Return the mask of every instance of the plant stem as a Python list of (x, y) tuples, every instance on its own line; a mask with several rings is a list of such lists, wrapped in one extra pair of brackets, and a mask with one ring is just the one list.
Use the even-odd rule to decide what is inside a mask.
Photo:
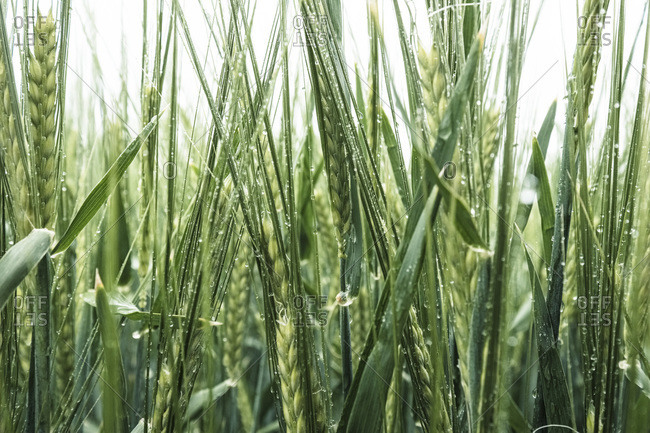
[[(340, 318), (340, 328), (341, 348), (342, 362), (343, 390), (344, 398), (346, 397), (353, 378), (352, 356), (351, 349), (351, 339), (350, 322), (349, 307), (346, 305), (342, 305), (339, 312)], [(345, 279), (345, 258), (341, 257), (340, 260), (340, 291), (347, 299), (347, 289)]]

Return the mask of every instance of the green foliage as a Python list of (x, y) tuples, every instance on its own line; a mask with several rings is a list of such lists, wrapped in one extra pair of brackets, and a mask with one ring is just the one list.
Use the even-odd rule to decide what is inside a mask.
[[(644, 333), (650, 321), (650, 190), (648, 85), (645, 76), (650, 48), (650, 17), (630, 1), (581, 0), (577, 25), (548, 21), (549, 3), (511, 0), (477, 2), (368, 0), (360, 6), (336, 0), (193, 2), (142, 2), (142, 28), (129, 29), (117, 82), (105, 82), (110, 65), (101, 55), (90, 5), (75, 5), (82, 27), (65, 0), (43, 15), (34, 1), (5, 3), (0, 15), (0, 432), (379, 432), (436, 433), (549, 432), (628, 433), (645, 431), (650, 420), (650, 339)], [(542, 72), (533, 69), (539, 39), (574, 28), (578, 40), (575, 49), (563, 40), (568, 55)], [(34, 15), (37, 46), (23, 39), (29, 30), (8, 28), (16, 18)], [(91, 67), (68, 83), (77, 56), (89, 56)], [(134, 45), (142, 60), (136, 69), (129, 63)], [(552, 82), (546, 73), (563, 68), (566, 76)], [(638, 26), (633, 44), (626, 40), (631, 25)]]

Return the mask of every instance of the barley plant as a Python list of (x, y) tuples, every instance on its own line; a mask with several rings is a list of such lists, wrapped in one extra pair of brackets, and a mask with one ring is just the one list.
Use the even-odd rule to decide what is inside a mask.
[[(647, 72), (650, 32), (648, 1), (598, 0), (555, 2), (536, 0), (274, 0), (98, 2), (83, 0), (19, 0), (0, 3), (0, 432), (265, 432), (435, 433), (542, 432), (633, 433), (650, 431), (650, 113)], [(119, 47), (106, 57), (105, 45)]]

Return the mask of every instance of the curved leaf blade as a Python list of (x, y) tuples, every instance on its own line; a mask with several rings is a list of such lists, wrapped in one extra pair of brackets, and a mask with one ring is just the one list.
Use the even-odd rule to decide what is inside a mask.
[(121, 179), (126, 170), (135, 158), (145, 140), (156, 126), (160, 115), (158, 115), (151, 120), (144, 128), (140, 134), (132, 141), (120, 155), (104, 176), (97, 184), (86, 198), (74, 217), (69, 227), (53, 249), (52, 254), (57, 254), (66, 250), (72, 243), (77, 236), (90, 221), (101, 207), (106, 201)]

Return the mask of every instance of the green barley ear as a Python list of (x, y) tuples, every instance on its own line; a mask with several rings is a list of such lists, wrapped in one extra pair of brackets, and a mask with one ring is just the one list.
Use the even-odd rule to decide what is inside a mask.
[[(56, 334), (54, 352), (54, 358), (55, 392), (56, 398), (63, 402), (71, 401), (75, 378), (74, 376), (75, 358), (74, 350), (70, 342), (74, 341), (75, 330), (74, 323), (75, 312), (74, 293), (76, 278), (74, 266), (76, 258), (75, 252), (71, 249), (65, 252), (57, 276), (57, 287), (52, 293), (53, 315), (53, 329)], [(63, 418), (67, 419), (72, 413), (72, 404), (61, 404)]]
[(159, 374), (155, 403), (155, 407), (153, 413), (153, 423), (151, 431), (156, 433), (160, 433), (166, 430), (166, 426), (168, 423), (170, 411), (171, 403), (170, 399), (171, 395), (171, 389), (172, 381), (171, 374), (165, 365), (163, 365)]
[(423, 93), (423, 100), (426, 113), (429, 130), (433, 137), (437, 136), (438, 127), (448, 104), (446, 93), (446, 81), (440, 58), (438, 51), (434, 45), (428, 53), (420, 46), (418, 52), (418, 58), (420, 65), (420, 71)]
[[(650, 260), (644, 260), (639, 263), (639, 268), (633, 275), (633, 282), (630, 286), (625, 305), (626, 311), (624, 335), (629, 347), (626, 347), (628, 364), (635, 365), (638, 359), (643, 359), (648, 352), (650, 340), (646, 335), (646, 331), (650, 322)], [(639, 223), (639, 238), (637, 245), (637, 257), (650, 257), (650, 223), (642, 224), (643, 217), (650, 211), (650, 205), (644, 201), (637, 217)], [(646, 197), (650, 189), (650, 177), (647, 177), (643, 189)]]
[(480, 136), (479, 140), (480, 150), (480, 154), (484, 179), (485, 183), (489, 183), (491, 176), (498, 149), (499, 139), (498, 135), (499, 127), (499, 109), (490, 108), (485, 110), (485, 111), (481, 117), (481, 122), (479, 130)]
[[(372, 301), (368, 288), (362, 287), (355, 302), (358, 307), (351, 310), (352, 322), (351, 321), (352, 334), (352, 348), (355, 353), (362, 353), (365, 345), (366, 338), (371, 329), (371, 325), (373, 320), (373, 314), (374, 310), (372, 305)], [(353, 360), (356, 368), (359, 361), (359, 356), (353, 358)]]
[[(148, 138), (143, 145), (141, 157), (141, 175), (139, 188), (143, 198), (140, 211), (143, 222), (138, 245), (139, 261), (138, 275), (140, 279), (144, 279), (148, 273), (151, 257), (151, 251), (150, 246), (152, 242), (151, 224), (150, 222), (151, 216), (150, 206), (153, 205), (154, 181), (153, 175), (154, 171), (155, 158), (156, 132), (154, 131)], [(157, 111), (157, 90), (153, 87), (149, 86), (144, 89), (142, 113), (143, 121), (144, 125), (148, 124), (155, 116)], [(144, 303), (139, 306), (144, 307)], [(144, 302), (141, 298), (140, 302)]]
[[(418, 394), (416, 401), (416, 406), (420, 414), (420, 418), (424, 421), (426, 425), (429, 425), (431, 417), (430, 411), (431, 405), (434, 400), (431, 375), (433, 371), (433, 367), (430, 356), (428, 346), (424, 338), (424, 333), (418, 321), (415, 307), (411, 306), (409, 313), (409, 319), (407, 323), (409, 330), (410, 338), (413, 339), (411, 347), (412, 353), (410, 354), (412, 370), (411, 372), (413, 383), (417, 386)], [(446, 426), (448, 422), (443, 410), (437, 415), (436, 419), (444, 418)], [(443, 426), (436, 424), (433, 429), (438, 429)]]
[(4, 59), (0, 56), (0, 106), (0, 140), (5, 164), (16, 224), (17, 238), (21, 239), (31, 231), (33, 218), (33, 214), (30, 203), (29, 185), (27, 179), (27, 172), (21, 159), (21, 153), (15, 127), (15, 118), (12, 111), (8, 75)]
[(249, 299), (251, 281), (250, 276), (250, 269), (248, 265), (249, 250), (245, 243), (246, 239), (242, 239), (239, 256), (233, 268), (230, 283), (230, 288), (226, 294), (224, 319), (225, 337), (223, 362), (229, 376), (234, 380), (239, 382), (237, 389), (237, 405), (240, 412), (242, 425), (245, 431), (251, 431), (252, 410), (246, 389), (242, 385), (241, 377), (243, 372), (243, 344), (246, 331), (246, 321)]
[[(283, 415), (287, 433), (307, 431), (309, 419), (307, 398), (304, 393), (304, 380), (307, 372), (301, 370), (301, 365), (299, 355), (299, 344), (296, 319), (298, 319), (290, 294), (289, 283), (284, 260), (280, 252), (277, 236), (269, 219), (265, 218), (263, 222), (263, 233), (266, 240), (268, 256), (268, 271), (271, 275), (277, 315), (276, 332), (276, 339)], [(317, 417), (317, 421), (321, 426), (326, 423), (321, 417), (325, 410), (322, 394), (318, 392), (311, 396), (315, 407), (320, 408)], [(313, 369), (309, 372), (312, 382), (317, 384), (318, 380)]]
[(270, 271), (275, 282), (273, 286), (278, 320), (276, 326), (276, 337), (278, 357), (278, 367), (282, 399), (282, 408), (287, 432), (294, 432), (305, 431), (307, 423), (306, 404), (301, 385), (301, 376), (298, 363), (298, 340), (294, 329), (293, 316), (289, 303), (289, 293), (288, 278), (285, 271), (285, 267), (279, 250), (276, 235), (270, 222), (267, 218), (264, 222), (263, 230), (267, 243)]
[(234, 379), (238, 378), (242, 371), (242, 348), (245, 329), (250, 280), (250, 273), (247, 262), (246, 247), (242, 244), (240, 253), (232, 272), (230, 283), (230, 288), (226, 294), (225, 307), (225, 330), (226, 338), (224, 346), (224, 364), (230, 376)]
[(339, 256), (344, 258), (347, 238), (349, 233), (351, 221), (351, 211), (349, 169), (346, 155), (343, 135), (336, 117), (335, 109), (332, 105), (333, 99), (327, 90), (321, 75), (319, 73), (319, 85), (323, 96), (322, 107), (325, 140), (324, 147), (324, 154), (326, 169), (328, 174), (332, 216), (337, 238)]
[(33, 142), (33, 156), (35, 176), (37, 180), (38, 208), (41, 226), (50, 229), (54, 227), (55, 205), (55, 192), (58, 183), (56, 177), (55, 138), (55, 104), (57, 87), (55, 63), (56, 57), (55, 22), (50, 10), (47, 17), (43, 17), (39, 11), (35, 26), (36, 36), (32, 54), (30, 58), (28, 79), (29, 106), (31, 121), (31, 135)]

